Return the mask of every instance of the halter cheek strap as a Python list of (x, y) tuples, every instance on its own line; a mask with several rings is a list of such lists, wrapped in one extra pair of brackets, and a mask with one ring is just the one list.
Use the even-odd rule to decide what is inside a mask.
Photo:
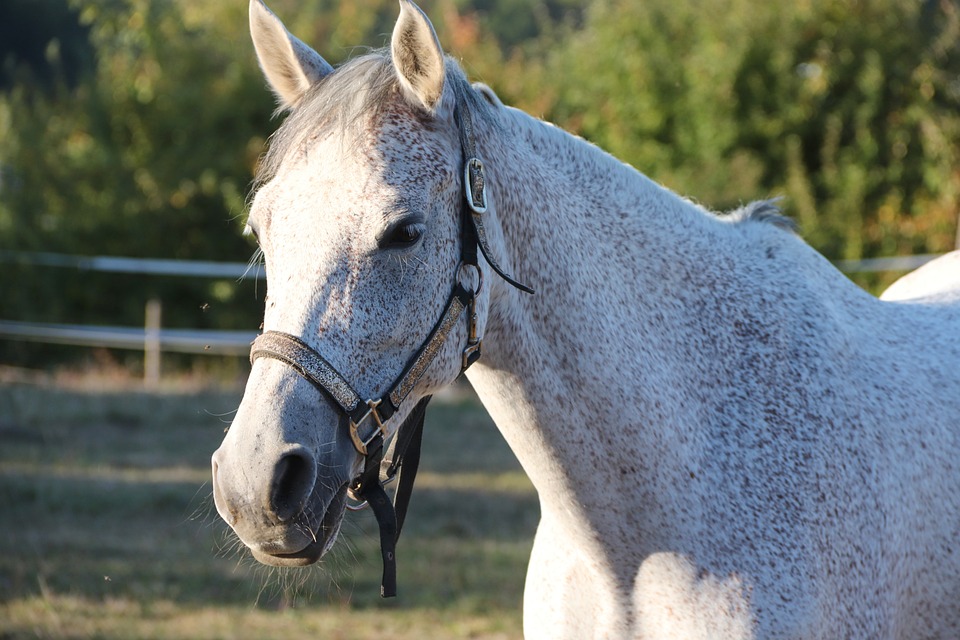
[[(470, 111), (457, 107), (455, 116), (460, 132), (463, 160), (463, 198), (460, 212), (461, 260), (454, 276), (454, 284), (445, 309), (423, 344), (410, 360), (402, 373), (382, 397), (364, 401), (342, 374), (320, 354), (298, 337), (278, 331), (267, 331), (254, 340), (251, 351), (251, 362), (263, 357), (281, 360), (323, 392), (340, 408), (343, 422), (356, 449), (364, 458), (364, 470), (351, 483), (349, 489), (354, 496), (370, 505), (378, 521), (383, 563), (381, 597), (396, 596), (396, 542), (402, 528), (419, 462), (423, 421), (429, 396), (421, 400), (398, 429), (390, 452), (386, 447), (388, 432), (385, 424), (396, 412), (427, 371), (464, 313), (467, 317), (467, 342), (462, 354), (461, 373), (480, 358), (482, 341), (477, 330), (476, 299), (483, 282), (478, 260), (480, 251), (497, 274), (514, 287), (532, 294), (531, 288), (514, 280), (496, 263), (489, 248), (483, 219), (487, 208), (486, 180), (483, 163), (476, 154)], [(461, 269), (473, 267), (480, 278), (476, 289), (467, 289), (460, 282)], [(398, 485), (394, 504), (389, 499), (383, 485), (397, 477)]]
[(478, 245), (487, 262), (499, 276), (514, 287), (529, 294), (535, 293), (532, 288), (519, 282), (506, 273), (495, 260), (489, 247), (483, 216), (487, 212), (486, 180), (483, 163), (476, 153), (471, 115), (468, 109), (462, 109), (458, 107), (454, 114), (458, 124), (463, 155), (463, 182), (464, 202), (467, 206), (463, 208), (462, 232), (465, 241), (467, 234), (472, 234), (472, 265), (477, 266), (476, 248)]

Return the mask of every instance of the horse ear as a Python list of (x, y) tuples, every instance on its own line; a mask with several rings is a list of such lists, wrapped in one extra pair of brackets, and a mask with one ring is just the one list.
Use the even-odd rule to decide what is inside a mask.
[(262, 0), (250, 0), (249, 11), (250, 30), (260, 66), (270, 86), (276, 95), (282, 108), (292, 108), (312, 85), (325, 76), (333, 72), (332, 66), (307, 45), (289, 33), (283, 24), (266, 6)]
[(433, 112), (442, 97), (444, 78), (444, 55), (437, 36), (431, 23), (423, 11), (410, 0), (400, 0), (401, 12), (393, 32), (391, 42), (392, 59), (402, 85), (409, 95), (428, 111)]

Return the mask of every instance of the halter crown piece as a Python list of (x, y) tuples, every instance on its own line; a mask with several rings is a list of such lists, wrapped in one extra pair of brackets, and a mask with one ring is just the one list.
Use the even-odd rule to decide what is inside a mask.
[[(482, 252), (490, 267), (509, 284), (527, 293), (533, 293), (533, 289), (514, 280), (494, 261), (489, 247), (482, 217), (487, 209), (486, 180), (483, 163), (476, 154), (470, 112), (458, 105), (454, 114), (459, 128), (463, 158), (463, 199), (461, 207), (461, 258), (454, 275), (454, 284), (443, 313), (420, 348), (410, 360), (402, 373), (381, 398), (364, 401), (344, 377), (319, 353), (298, 337), (278, 331), (266, 331), (253, 341), (250, 357), (251, 362), (264, 357), (282, 361), (332, 399), (341, 410), (341, 427), (346, 429), (356, 449), (364, 458), (364, 470), (349, 485), (349, 494), (371, 507), (379, 525), (383, 569), (381, 597), (396, 596), (396, 543), (403, 525), (419, 462), (423, 421), (430, 396), (423, 398), (400, 426), (388, 452), (386, 422), (393, 416), (425, 373), (466, 310), (468, 326), (467, 343), (462, 355), (461, 374), (481, 356), (482, 338), (477, 335), (476, 297), (482, 286), (482, 275), (478, 262), (478, 253)], [(459, 274), (468, 267), (475, 269), (479, 277), (476, 289), (467, 289), (460, 282)], [(398, 478), (395, 502), (391, 503), (383, 486)]]

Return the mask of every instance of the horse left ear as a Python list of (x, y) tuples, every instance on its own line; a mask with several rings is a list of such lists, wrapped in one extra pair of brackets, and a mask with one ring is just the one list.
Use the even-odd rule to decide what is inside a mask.
[(444, 55), (437, 36), (431, 23), (423, 11), (410, 0), (400, 0), (401, 12), (392, 35), (391, 44), (392, 58), (402, 86), (411, 98), (431, 113), (435, 110), (442, 96), (444, 80)]

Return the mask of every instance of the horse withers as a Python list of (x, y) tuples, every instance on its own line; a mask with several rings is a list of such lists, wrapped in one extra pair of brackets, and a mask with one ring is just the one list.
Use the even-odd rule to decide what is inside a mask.
[(471, 86), (453, 59), (444, 56), (428, 17), (405, 0), (388, 49), (369, 52), (335, 69), (297, 38), (258, 0), (250, 2), (251, 32), (262, 70), (288, 116), (272, 139), (260, 170), (248, 222), (265, 255), (268, 283), (264, 325), (242, 404), (212, 463), (216, 508), (258, 560), (275, 566), (316, 562), (336, 541), (349, 494), (370, 467), (371, 449), (380, 450), (426, 397), (451, 383), (466, 366), (468, 378), (537, 489), (542, 510), (524, 589), (524, 630), (527, 638), (956, 638), (960, 627), (960, 305), (882, 302), (859, 289), (798, 237), (770, 202), (757, 202), (729, 215), (715, 215), (676, 195), (581, 139), (502, 104), (489, 88)]

